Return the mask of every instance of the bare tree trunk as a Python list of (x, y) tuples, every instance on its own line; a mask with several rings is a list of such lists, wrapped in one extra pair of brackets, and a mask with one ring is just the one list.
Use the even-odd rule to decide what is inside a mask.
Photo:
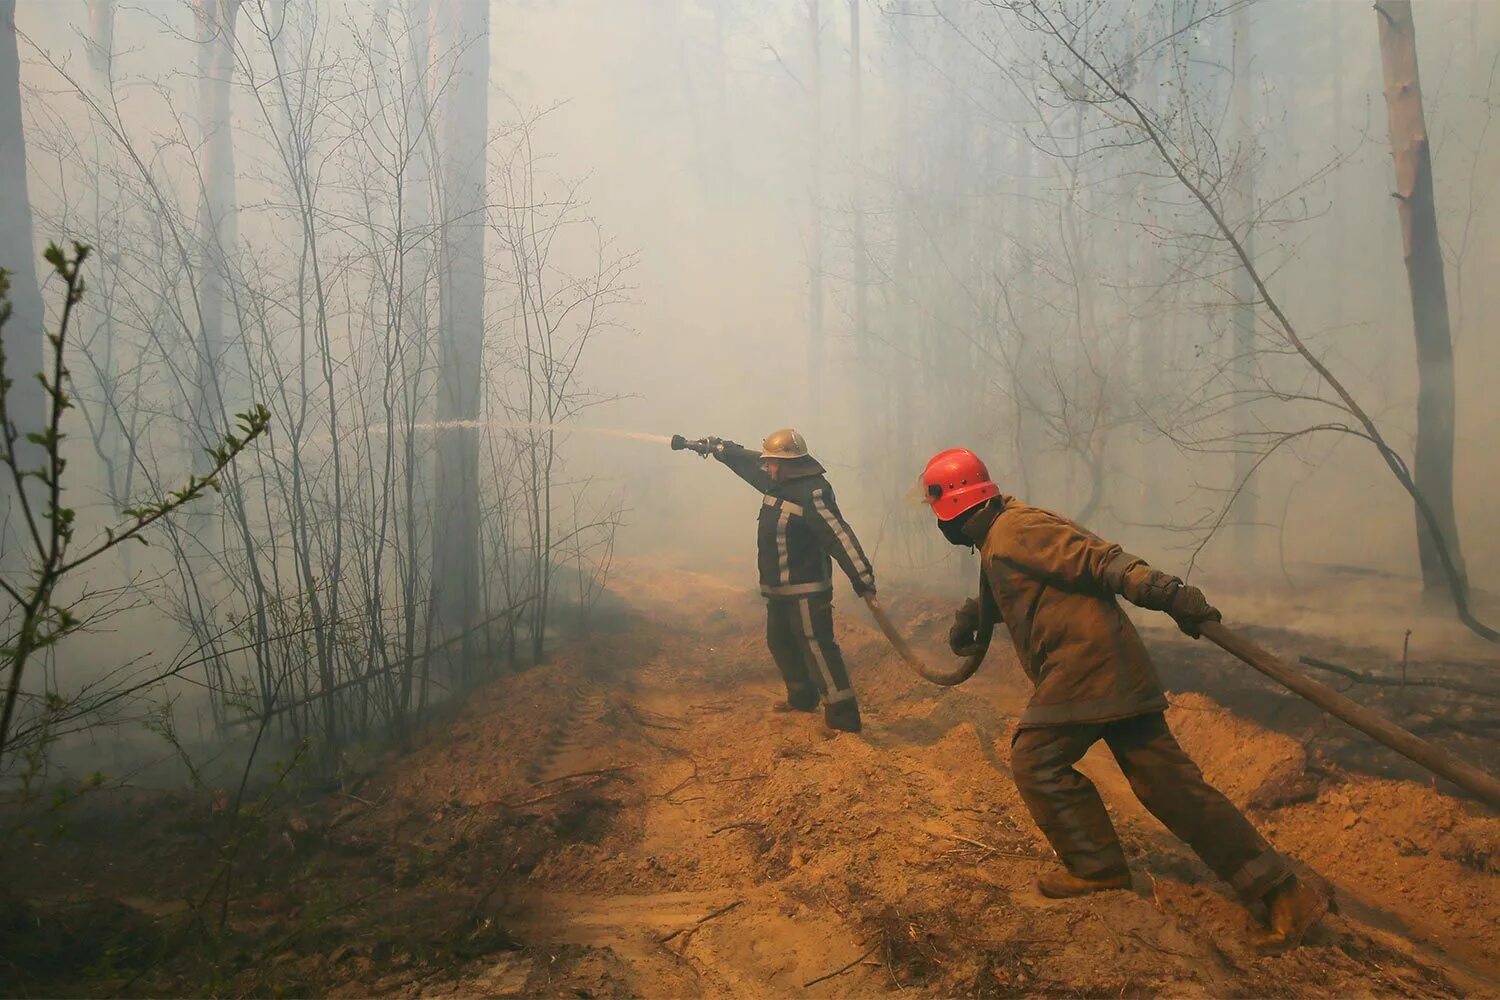
[[(116, 508), (126, 506), (136, 465), (127, 453), (122, 454), (122, 422), (114, 417), (119, 403), (119, 376), (116, 359), (115, 303), (119, 280), (118, 255), (114, 245), (120, 241), (118, 225), (111, 220), (121, 197), (114, 174), (98, 167), (91, 172), (88, 187), (94, 209), (92, 227), (99, 252), (96, 258), (97, 276), (91, 286), (95, 303), (90, 320), (90, 343), (102, 344), (102, 358), (97, 362), (90, 356), (104, 402), (99, 422), (91, 425), (97, 455), (103, 463), (107, 495)], [(87, 0), (90, 23), (85, 49), (99, 94), (112, 93), (115, 7), (114, 0)], [(103, 165), (104, 156), (101, 139), (94, 137), (94, 162)], [(120, 554), (127, 573), (132, 573), (131, 546)], [(80, 400), (86, 412), (88, 404)]]
[(871, 368), (873, 361), (868, 325), (868, 269), (862, 185), (863, 157), (863, 119), (860, 0), (849, 0), (850, 34), (850, 149), (853, 276), (854, 287), (853, 320), (855, 343), (860, 373), (866, 383), (860, 387), (861, 408), (858, 435), (860, 464), (867, 469), (875, 456), (876, 443), (874, 434), (876, 393)]
[(808, 274), (809, 278), (808, 413), (812, 414), (819, 396), (818, 387), (821, 383), (824, 358), (824, 322), (822, 188), (822, 74), (820, 0), (806, 0), (810, 53), (808, 94), (810, 158), (809, 171), (809, 217)]
[(89, 18), (90, 22), (88, 44), (89, 64), (96, 73), (107, 76), (112, 59), (115, 12), (115, 0), (88, 0)]
[[(1235, 271), (1231, 373), (1235, 396), (1234, 431), (1241, 444), (1234, 453), (1234, 487), (1240, 491), (1234, 501), (1232, 535), (1236, 565), (1242, 571), (1253, 568), (1256, 561), (1256, 498), (1249, 480), (1254, 470), (1257, 456), (1244, 440), (1253, 430), (1251, 402), (1254, 390), (1256, 311), (1256, 290), (1247, 269), (1239, 268)], [(1233, 38), (1232, 106), (1240, 161), (1233, 176), (1233, 195), (1237, 211), (1245, 221), (1242, 242), (1248, 255), (1254, 256), (1254, 220), (1256, 212), (1256, 144), (1255, 110), (1252, 98), (1252, 46), (1248, 6), (1238, 4), (1231, 15)]]
[[(484, 316), (484, 263), (490, 24), (489, 0), (441, 0), (436, 6), (442, 49), (459, 51), (453, 79), (443, 99), (441, 172), (444, 210), (440, 255), (439, 378), (437, 411), (438, 421), (475, 421), (479, 418)], [(478, 616), (478, 429), (468, 426), (439, 429), (437, 442), (433, 570), (435, 628), (439, 635), (465, 635), (459, 647), (463, 672), (472, 665), (471, 633)]]
[[(1431, 156), (1421, 94), (1411, 0), (1379, 0), (1376, 8), (1396, 184), (1396, 196), (1412, 305), (1418, 369), (1417, 434), (1413, 474), (1415, 485), (1431, 506), (1463, 586), (1466, 582), (1453, 504), (1455, 405), (1453, 358), (1444, 269), (1435, 209)], [(1446, 579), (1436, 541), (1419, 513), (1416, 527), (1426, 597), (1440, 599), (1446, 590)]]
[[(888, 36), (894, 51), (897, 100), (894, 153), (891, 169), (895, 185), (890, 204), (894, 214), (892, 254), (880, 312), (884, 355), (879, 373), (891, 397), (885, 422), (886, 482), (897, 481), (904, 471), (903, 464), (914, 460), (918, 438), (916, 427), (916, 388), (911, 360), (914, 356), (913, 253), (916, 205), (912, 193), (914, 166), (913, 135), (916, 127), (912, 100), (914, 56), (907, 33), (910, 29), (910, 0), (898, 0), (888, 15)], [(925, 523), (920, 532), (897, 539), (904, 552), (925, 542), (932, 533)]]
[(196, 391), (187, 439), (196, 453), (195, 429), (217, 426), (225, 408), (225, 386), (220, 365), (224, 356), (225, 258), (236, 242), (234, 145), (230, 113), (230, 87), (235, 65), (233, 47), (234, 32), (241, 0), (195, 0), (194, 9), (198, 45), (198, 86), (196, 111), (202, 144), (202, 185), (197, 220), (199, 309), (201, 325)]
[[(28, 189), (26, 147), (20, 88), (20, 66), (15, 23), (15, 0), (0, 0), (0, 177), (4, 177), (5, 190), (0, 199), (0, 268), (10, 272), (8, 295), (12, 312), (4, 328), (5, 376), (12, 380), (10, 399), (12, 417), (22, 434), (40, 430), (46, 408), (41, 388), (35, 376), (43, 370), (44, 309), (35, 262), (38, 256)], [(24, 468), (39, 468), (46, 457), (42, 449), (23, 440), (16, 443)], [(5, 517), (6, 525), (16, 525), (16, 517)], [(14, 547), (0, 542), (7, 551)]]
[[(1346, 54), (1343, 25), (1343, 4), (1329, 4), (1327, 9), (1331, 20), (1329, 58), (1332, 79), (1333, 125), (1334, 142), (1337, 148), (1343, 143), (1346, 130), (1345, 62)], [(1331, 196), (1332, 260), (1344, 260), (1348, 216), (1344, 178), (1344, 164), (1340, 163), (1329, 178)], [(1342, 289), (1336, 286), (1330, 294), (1331, 325), (1334, 330), (1341, 330), (1344, 322), (1345, 306)]]
[(405, 660), (400, 697), (401, 712), (409, 713), (414, 706), (416, 647), (419, 626), (420, 564), (423, 548), (419, 542), (417, 496), (423, 462), (418, 452), (414, 424), (418, 422), (426, 381), (428, 351), (431, 345), (427, 289), (430, 278), (431, 256), (424, 235), (432, 223), (432, 166), (435, 143), (425, 120), (433, 100), (430, 81), (431, 23), (429, 0), (410, 0), (403, 8), (407, 51), (399, 55), (406, 60), (409, 82), (405, 98), (404, 131), (413, 149), (399, 180), (402, 186), (403, 231), (413, 234), (413, 244), (402, 253), (400, 279), (403, 290), (401, 310), (404, 337), (417, 347), (402, 350), (402, 419), (406, 425), (402, 443), (404, 506), (404, 564), (401, 575)]

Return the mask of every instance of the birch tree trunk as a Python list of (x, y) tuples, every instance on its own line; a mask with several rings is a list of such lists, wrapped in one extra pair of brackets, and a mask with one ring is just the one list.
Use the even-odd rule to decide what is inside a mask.
[[(1411, 299), (1418, 368), (1417, 434), (1413, 473), (1414, 484), (1430, 505), (1461, 579), (1465, 576), (1453, 504), (1455, 395), (1452, 347), (1443, 260), (1435, 210), (1431, 155), (1420, 87), (1413, 15), (1410, 0), (1381, 0), (1375, 5), (1378, 27), (1396, 186), (1396, 197)], [(1448, 589), (1437, 540), (1418, 515), (1417, 534), (1425, 595), (1430, 599), (1441, 598)]]
[(435, 40), (441, 40), (441, 51), (457, 52), (454, 75), (443, 98), (441, 175), (443, 214), (440, 255), (438, 423), (464, 422), (469, 425), (439, 428), (437, 438), (433, 571), (434, 627), (438, 635), (465, 635), (459, 646), (462, 672), (473, 664), (472, 629), (477, 619), (478, 585), (478, 429), (471, 424), (479, 418), (484, 318), (484, 268), (490, 24), (489, 0), (440, 0), (434, 5), (437, 18)]

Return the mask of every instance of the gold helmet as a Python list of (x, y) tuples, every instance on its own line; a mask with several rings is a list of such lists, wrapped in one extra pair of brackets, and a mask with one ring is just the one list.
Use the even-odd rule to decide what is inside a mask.
[(773, 432), (763, 440), (761, 458), (789, 460), (805, 458), (809, 455), (807, 444), (802, 435), (793, 428), (785, 428)]

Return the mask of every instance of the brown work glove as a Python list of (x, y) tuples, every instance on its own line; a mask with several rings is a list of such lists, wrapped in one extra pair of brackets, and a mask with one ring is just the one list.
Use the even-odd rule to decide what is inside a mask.
[(950, 629), (948, 639), (950, 650), (957, 656), (970, 656), (982, 651), (977, 638), (980, 619), (980, 610), (978, 601), (971, 597), (954, 613), (954, 624)]
[(1201, 590), (1195, 586), (1188, 584), (1181, 584), (1173, 593), (1165, 610), (1174, 619), (1181, 631), (1193, 638), (1199, 638), (1202, 624), (1209, 621), (1217, 622), (1222, 620), (1221, 612), (1209, 603)]

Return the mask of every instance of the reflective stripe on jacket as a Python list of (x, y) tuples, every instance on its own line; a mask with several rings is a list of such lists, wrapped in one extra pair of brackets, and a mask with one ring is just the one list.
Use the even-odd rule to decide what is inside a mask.
[(858, 593), (875, 590), (873, 569), (854, 532), (840, 512), (832, 487), (820, 472), (778, 483), (762, 470), (758, 453), (726, 441), (715, 457), (764, 494), (758, 522), (758, 567), (762, 594), (769, 598), (794, 598), (832, 591), (832, 562), (837, 561)]

